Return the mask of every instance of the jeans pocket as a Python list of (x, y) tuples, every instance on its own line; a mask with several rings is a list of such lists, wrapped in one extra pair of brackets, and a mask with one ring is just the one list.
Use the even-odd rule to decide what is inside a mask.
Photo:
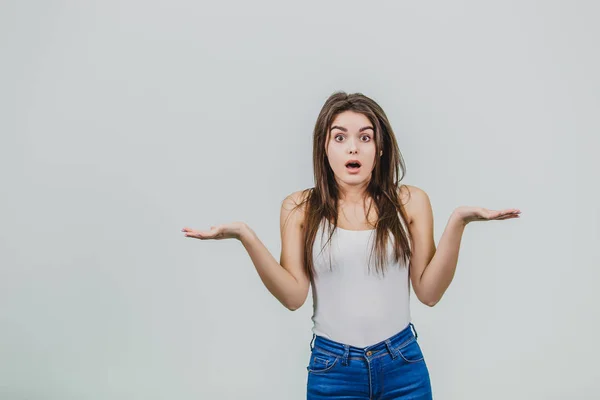
[(420, 347), (415, 337), (411, 338), (399, 346), (396, 350), (399, 356), (401, 356), (405, 361), (410, 363), (417, 362), (424, 360), (424, 356)]
[(319, 350), (316, 346), (311, 352), (309, 363), (307, 367), (307, 370), (312, 373), (324, 373), (330, 370), (337, 364), (339, 357)]

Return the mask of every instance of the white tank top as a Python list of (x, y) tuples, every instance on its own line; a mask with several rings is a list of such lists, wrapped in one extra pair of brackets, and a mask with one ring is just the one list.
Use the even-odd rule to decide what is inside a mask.
[[(408, 267), (401, 259), (399, 263), (394, 262), (393, 253), (394, 238), (391, 234), (387, 246), (388, 261), (384, 276), (377, 272), (375, 265), (376, 253), (371, 256), (371, 269), (368, 268), (369, 254), (375, 238), (376, 230), (366, 230), (356, 231), (337, 228), (328, 244), (329, 229), (325, 229), (329, 223), (324, 219), (317, 232), (313, 248), (313, 256), (315, 273), (311, 283), (313, 300), (313, 333), (331, 340), (361, 348), (375, 344), (392, 336), (408, 326), (411, 321), (410, 306), (410, 293)], [(403, 229), (407, 230), (406, 225), (399, 214)]]

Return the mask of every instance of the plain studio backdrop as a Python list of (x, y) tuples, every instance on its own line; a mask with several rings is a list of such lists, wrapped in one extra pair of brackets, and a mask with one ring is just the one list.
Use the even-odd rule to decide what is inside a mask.
[(434, 212), (436, 245), (454, 208), (463, 205), (521, 209), (522, 219), (470, 223), (464, 231), (456, 277), (440, 303), (431, 309), (412, 296), (412, 317), (430, 370), (436, 400), (555, 399), (598, 399), (600, 395), (598, 285), (600, 281), (598, 161), (600, 70), (599, 4), (593, 1), (413, 2), (290, 2), (108, 1), (12, 1), (0, 4), (1, 75), (0, 320), (0, 400), (213, 399), (304, 399), (305, 395), (313, 303), (310, 295), (302, 308), (290, 313), (266, 290), (240, 241), (203, 241), (184, 237), (181, 228), (207, 229), (212, 225), (242, 220), (252, 227), (277, 260), (280, 255), (279, 213), (282, 200), (292, 192), (313, 186), (312, 129), (325, 99), (336, 90), (364, 93), (380, 103), (391, 121), (408, 168), (403, 183), (419, 186), (429, 194)]

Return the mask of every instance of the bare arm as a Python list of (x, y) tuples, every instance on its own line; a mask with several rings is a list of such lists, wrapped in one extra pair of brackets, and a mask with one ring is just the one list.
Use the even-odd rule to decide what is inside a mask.
[[(458, 260), (460, 246), (465, 226), (464, 222), (454, 213), (450, 217), (436, 250), (433, 240), (433, 219), (430, 212), (422, 212), (416, 217), (422, 221), (416, 221), (413, 229), (417, 232), (415, 243), (420, 249), (411, 264), (413, 269), (411, 276), (415, 293), (421, 302), (429, 306), (434, 306), (440, 300), (454, 278)], [(427, 198), (421, 207), (431, 209)]]
[(437, 250), (434, 242), (433, 231), (433, 214), (429, 198), (425, 192), (411, 185), (411, 212), (413, 219), (411, 226), (411, 232), (413, 239), (413, 256), (411, 262), (411, 280), (415, 293), (420, 301), (429, 306), (437, 304), (450, 285), (454, 277), (458, 261), (461, 242), (466, 225), (471, 221), (512, 219), (519, 217), (520, 209), (509, 209), (494, 211), (479, 207), (459, 207), (452, 212), (438, 245)]
[(280, 262), (277, 262), (252, 229), (244, 222), (234, 222), (211, 227), (210, 231), (198, 231), (185, 226), (182, 230), (186, 237), (204, 240), (213, 239), (239, 239), (247, 251), (262, 281), (269, 291), (287, 308), (294, 311), (303, 305), (307, 297), (310, 282), (304, 268), (303, 254), (304, 250), (302, 226), (304, 212), (301, 207), (294, 208), (302, 195), (301, 191), (290, 194), (284, 200), (280, 211), (282, 245)]
[(307, 297), (309, 286), (309, 280), (304, 270), (302, 234), (301, 225), (302, 215), (299, 209), (292, 211), (292, 207), (298, 199), (298, 191), (285, 199), (282, 204), (280, 215), (281, 235), (282, 245), (280, 263), (276, 260), (250, 227), (244, 224), (240, 231), (240, 240), (247, 251), (262, 281), (268, 290), (287, 308), (294, 311), (303, 305)]

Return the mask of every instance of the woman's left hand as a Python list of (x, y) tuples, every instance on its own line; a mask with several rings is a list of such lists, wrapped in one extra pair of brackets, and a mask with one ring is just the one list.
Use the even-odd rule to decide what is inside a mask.
[(480, 207), (461, 206), (455, 209), (454, 213), (462, 220), (465, 225), (470, 222), (477, 221), (500, 220), (516, 218), (520, 218), (521, 211), (518, 209), (492, 210)]

